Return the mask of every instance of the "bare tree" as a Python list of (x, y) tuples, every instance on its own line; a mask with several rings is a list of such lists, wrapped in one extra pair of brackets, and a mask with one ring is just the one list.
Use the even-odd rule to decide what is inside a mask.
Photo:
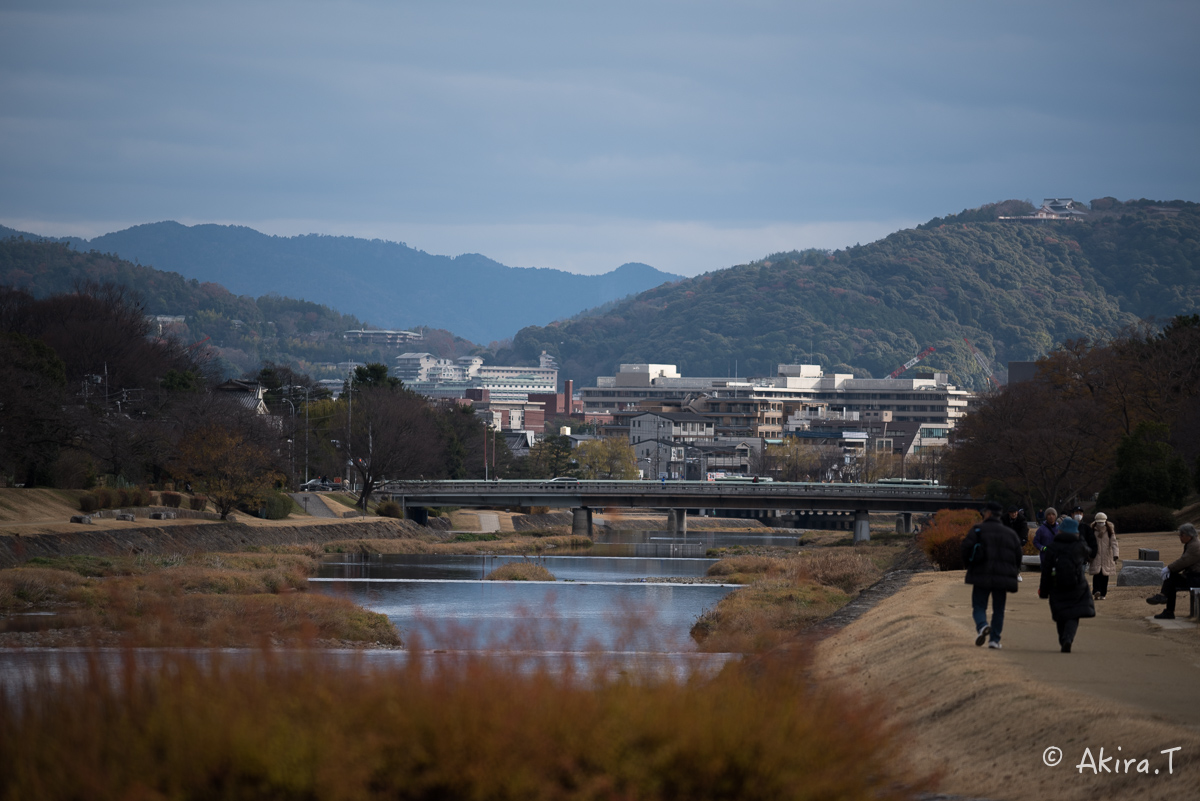
[(333, 429), (344, 434), (338, 441), (337, 448), (345, 463), (349, 464), (361, 485), (358, 505), (365, 510), (371, 495), (381, 482), (387, 480), (433, 478), (439, 474), (442, 464), (442, 444), (432, 410), (421, 396), (406, 390), (381, 386), (355, 390), (338, 411)]

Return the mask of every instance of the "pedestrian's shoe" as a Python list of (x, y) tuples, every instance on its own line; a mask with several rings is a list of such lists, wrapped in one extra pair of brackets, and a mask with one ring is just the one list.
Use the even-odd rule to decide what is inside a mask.
[(1101, 600), (1102, 597), (1100, 592), (1099, 591), (1095, 591), (1094, 593), (1093, 591), (1093, 599), (1096, 600)]
[(975, 645), (978, 647), (983, 645), (991, 631), (990, 626), (985, 624), (978, 630)]
[(1002, 647), (1000, 641), (989, 641), (987, 646), (991, 649), (1001, 649)]
[(1071, 643), (1063, 643), (1061, 646), (1061, 653), (1071, 653)]
[(1095, 599), (1101, 601), (1106, 600), (1106, 595), (1100, 595)]
[(1146, 602), (1151, 605), (1158, 605), (1165, 604), (1167, 600), (1166, 596), (1161, 593), (1159, 593), (1147, 598)]
[(1165, 611), (1153, 616), (1155, 619), (1166, 620), (1172, 620), (1176, 618), (1174, 612), (1168, 611)]

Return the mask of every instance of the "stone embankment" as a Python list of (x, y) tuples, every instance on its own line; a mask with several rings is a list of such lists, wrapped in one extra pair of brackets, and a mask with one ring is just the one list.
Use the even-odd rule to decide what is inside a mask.
[(15, 566), (36, 557), (76, 555), (123, 555), (234, 551), (254, 546), (316, 544), (345, 539), (396, 539), (413, 537), (428, 530), (410, 521), (381, 518), (364, 518), (320, 524), (299, 523), (294, 525), (248, 525), (236, 522), (200, 522), (158, 526), (141, 525), (118, 528), (95, 529), (21, 536), (15, 533), (0, 534), (0, 568)]

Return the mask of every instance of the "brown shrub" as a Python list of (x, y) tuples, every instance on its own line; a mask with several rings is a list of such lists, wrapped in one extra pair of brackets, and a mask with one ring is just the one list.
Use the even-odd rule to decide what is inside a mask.
[[(885, 722), (885, 704), (812, 684), (794, 658), (731, 666), (709, 681), (622, 676), (591, 681), (479, 659), (445, 660), (434, 671), (420, 658), (390, 670), (264, 653), (232, 660), (213, 653), (202, 662), (174, 653), (152, 663), (130, 655), (125, 664), (106, 672), (102, 664), (33, 686), (0, 715), (0, 770), (12, 798), (105, 798), (180, 797), (209, 794), (230, 798), (511, 798), (764, 799), (863, 798), (891, 801), (914, 798), (931, 783), (914, 778), (902, 748), (905, 733)], [(70, 754), (70, 770), (63, 770), (63, 754)]]
[(98, 487), (91, 493), (96, 497), (99, 508), (104, 509), (112, 508), (114, 504), (114, 494), (111, 489), (104, 487)]
[(943, 571), (965, 569), (961, 553), (961, 543), (972, 526), (980, 521), (980, 515), (973, 510), (961, 510), (940, 510), (934, 516), (932, 521), (922, 529), (916, 540), (918, 545), (935, 564)]
[(204, 511), (207, 507), (208, 500), (206, 496), (195, 495), (190, 498), (190, 508), (195, 511)]
[(397, 502), (391, 500), (380, 503), (376, 508), (376, 515), (397, 519), (403, 519), (403, 511), (401, 507)]
[(532, 562), (515, 562), (502, 565), (489, 573), (485, 578), (492, 581), (556, 581), (554, 575), (543, 565)]
[(94, 512), (100, 508), (100, 504), (99, 500), (95, 494), (89, 492), (81, 495), (79, 499), (79, 506), (81, 511), (87, 513)]
[(162, 505), (172, 508), (178, 508), (181, 506), (183, 497), (180, 493), (174, 492), (165, 491), (161, 493)]

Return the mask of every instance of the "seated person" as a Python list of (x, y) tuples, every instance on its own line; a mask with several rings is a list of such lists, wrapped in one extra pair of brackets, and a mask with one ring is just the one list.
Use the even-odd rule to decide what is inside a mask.
[(1149, 604), (1166, 604), (1165, 611), (1153, 617), (1157, 619), (1175, 619), (1176, 593), (1182, 590), (1186, 591), (1194, 587), (1200, 587), (1200, 543), (1195, 526), (1190, 523), (1184, 523), (1179, 529), (1179, 540), (1185, 547), (1181, 557), (1163, 568), (1163, 583), (1161, 592), (1146, 599)]

